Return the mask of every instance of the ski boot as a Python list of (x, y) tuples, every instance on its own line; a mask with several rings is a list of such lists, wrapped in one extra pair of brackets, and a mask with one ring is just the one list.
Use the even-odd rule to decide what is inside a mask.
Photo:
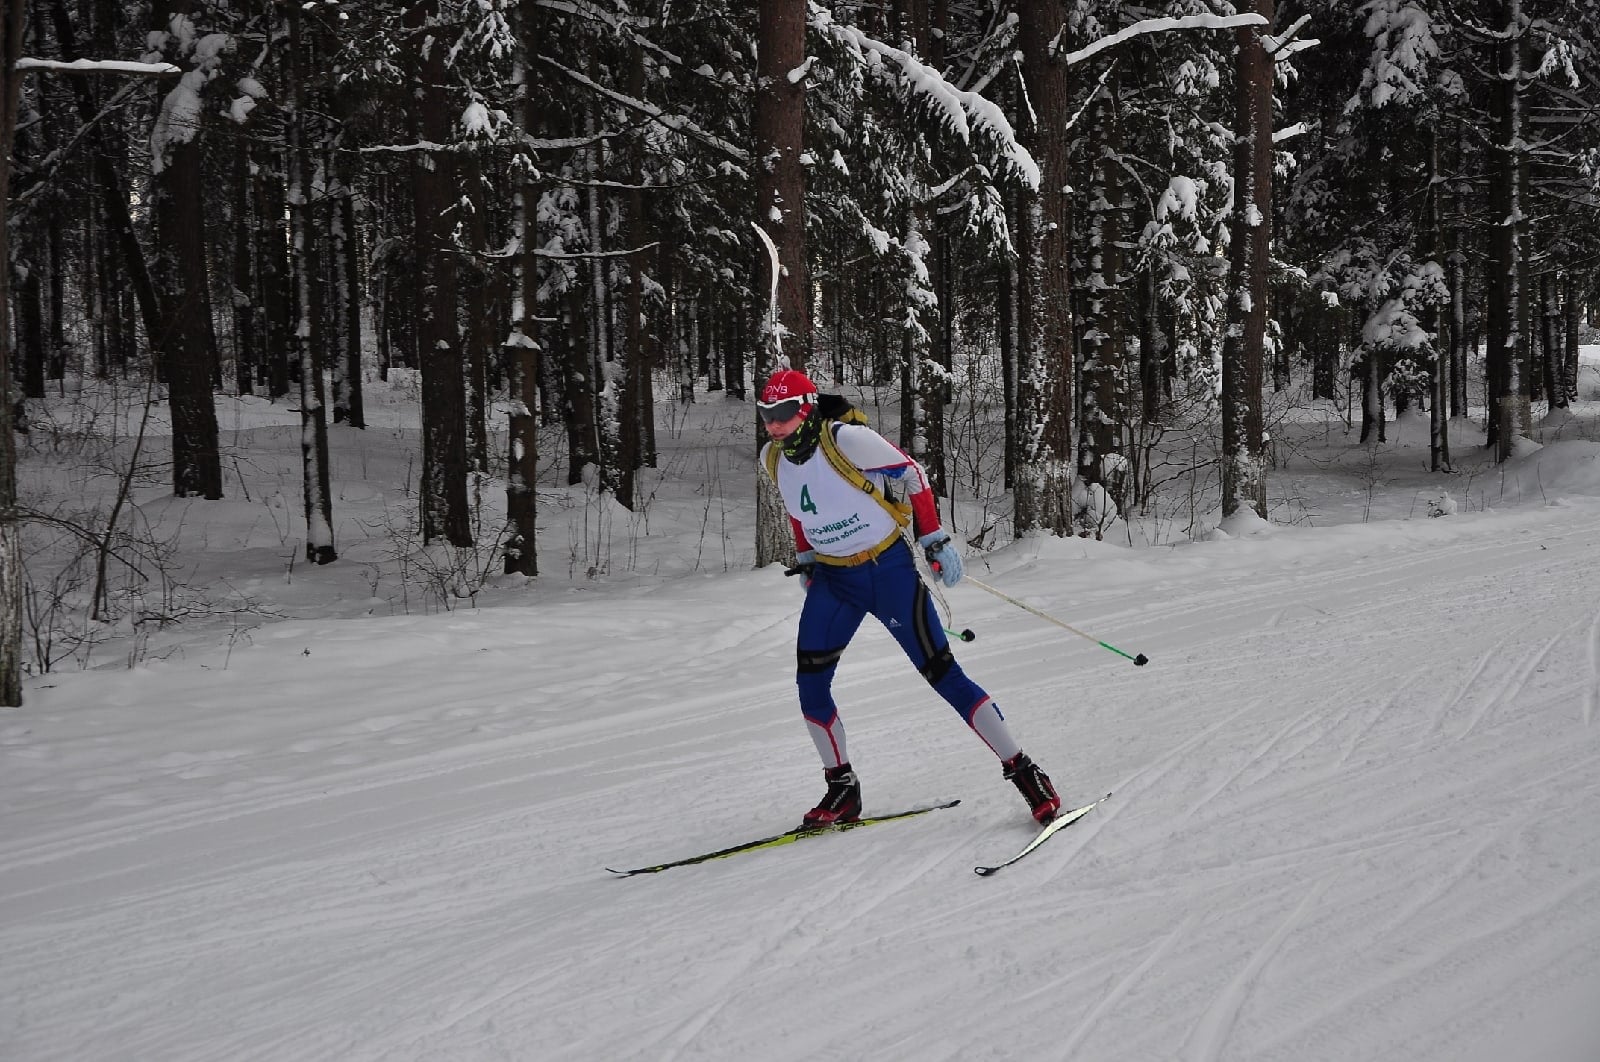
[(1061, 803), (1049, 777), (1023, 752), (1019, 752), (1014, 758), (1002, 762), (1004, 776), (1016, 786), (1028, 803), (1033, 818), (1042, 825), (1049, 823), (1059, 811)]
[(802, 829), (818, 829), (833, 825), (858, 820), (862, 809), (860, 783), (850, 764), (846, 763), (825, 770), (825, 778), (828, 784), (827, 792), (819, 804), (805, 814), (802, 824)]

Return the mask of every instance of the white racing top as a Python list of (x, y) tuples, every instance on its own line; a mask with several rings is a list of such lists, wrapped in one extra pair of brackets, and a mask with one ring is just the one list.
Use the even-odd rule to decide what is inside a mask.
[[(799, 465), (781, 457), (777, 464), (777, 485), (797, 533), (797, 547), (836, 557), (847, 557), (873, 548), (899, 532), (897, 523), (884, 506), (833, 470), (820, 443), (810, 457)], [(893, 480), (899, 493), (914, 506), (919, 529), (937, 528), (937, 519), (925, 520), (925, 510), (935, 512), (923, 470), (913, 458), (865, 425), (836, 423), (823, 428), (833, 430), (838, 448), (880, 492)]]

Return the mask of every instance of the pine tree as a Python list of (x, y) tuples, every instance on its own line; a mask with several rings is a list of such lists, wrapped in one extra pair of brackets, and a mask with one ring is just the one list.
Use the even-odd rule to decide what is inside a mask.
[[(20, 520), (16, 475), (15, 409), (19, 403), (13, 380), (13, 352), (9, 327), (0, 327), (0, 706), (21, 706), (23, 581)], [(26, 3), (12, 0), (0, 21), (0, 323), (10, 319), (9, 215), (11, 168), (16, 123), (23, 81), (16, 62), (22, 57)]]

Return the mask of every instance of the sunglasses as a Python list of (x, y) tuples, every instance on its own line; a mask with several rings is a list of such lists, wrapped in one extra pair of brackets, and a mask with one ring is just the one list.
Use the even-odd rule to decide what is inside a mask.
[(770, 424), (787, 422), (800, 414), (804, 401), (800, 398), (792, 398), (769, 404), (758, 403), (758, 414), (764, 422)]

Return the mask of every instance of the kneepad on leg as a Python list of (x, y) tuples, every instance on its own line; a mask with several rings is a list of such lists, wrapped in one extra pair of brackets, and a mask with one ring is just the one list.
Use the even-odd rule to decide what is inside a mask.
[(948, 644), (935, 653), (920, 670), (923, 676), (931, 686), (937, 687), (949, 672), (955, 663), (952, 651)]
[(802, 710), (808, 719), (823, 725), (831, 723), (837, 712), (831, 695), (831, 683), (844, 648), (818, 650), (798, 649), (796, 679)]
[(831, 694), (831, 683), (843, 648), (818, 651), (801, 649), (797, 651), (797, 685), (801, 707), (811, 736), (825, 767), (833, 768), (848, 761), (844, 727)]

